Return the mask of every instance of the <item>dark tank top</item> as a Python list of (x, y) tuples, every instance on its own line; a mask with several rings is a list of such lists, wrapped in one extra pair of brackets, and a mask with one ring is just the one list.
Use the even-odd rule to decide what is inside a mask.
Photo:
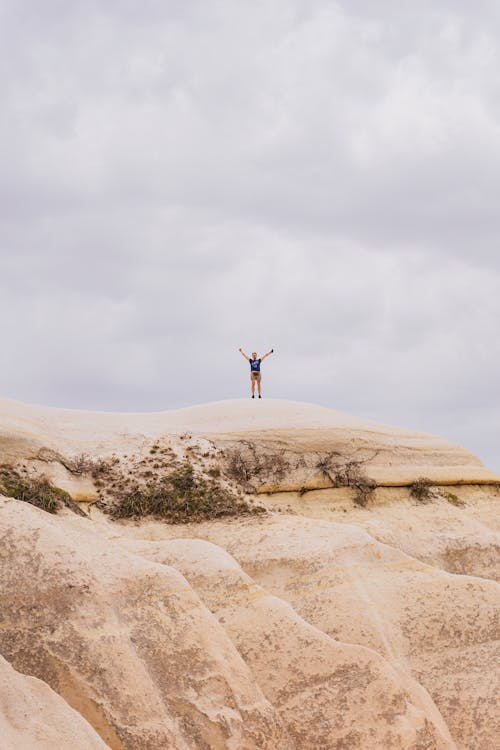
[(250, 358), (249, 360), (250, 364), (251, 371), (254, 372), (260, 372), (261, 359), (260, 358), (255, 360)]

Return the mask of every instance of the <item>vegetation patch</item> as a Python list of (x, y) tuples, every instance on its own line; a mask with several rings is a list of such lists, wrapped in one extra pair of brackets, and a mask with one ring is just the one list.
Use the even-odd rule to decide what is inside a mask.
[(104, 458), (94, 458), (85, 454), (64, 460), (63, 465), (75, 475), (85, 474), (91, 477), (96, 488), (98, 497), (95, 505), (114, 519), (153, 517), (166, 520), (170, 523), (185, 523), (225, 517), (249, 515), (265, 512), (265, 508), (252, 504), (222, 474), (219, 467), (213, 460), (216, 456), (212, 444), (201, 456), (199, 444), (193, 440), (188, 432), (181, 436), (182, 448), (173, 446), (166, 438), (159, 438), (138, 453), (125, 456), (112, 455)]
[(66, 491), (52, 484), (46, 476), (34, 477), (24, 476), (13, 467), (8, 465), (2, 465), (0, 469), (0, 492), (5, 495), (31, 504), (47, 512), (55, 514), (65, 506), (81, 516), (87, 516)]
[(187, 461), (168, 473), (141, 484), (135, 481), (125, 483), (124, 487), (113, 489), (113, 501), (103, 506), (104, 510), (116, 519), (151, 516), (164, 519), (171, 523), (186, 523), (231, 516), (250, 515), (265, 512), (264, 508), (254, 505), (232, 493), (213, 478), (209, 480), (197, 474), (193, 466)]
[(344, 456), (336, 451), (324, 453), (314, 453), (298, 456), (284, 449), (272, 449), (267, 446), (259, 447), (252, 442), (241, 440), (238, 444), (225, 452), (225, 475), (248, 491), (256, 492), (259, 485), (278, 483), (295, 472), (300, 471), (299, 476), (303, 482), (299, 490), (301, 496), (307, 492), (307, 478), (304, 483), (304, 473), (311, 478), (317, 476), (318, 472), (330, 482), (333, 488), (348, 487), (354, 490), (354, 503), (362, 507), (368, 504), (377, 486), (376, 482), (368, 476), (365, 470), (366, 460), (359, 460)]
[(419, 502), (424, 503), (430, 502), (435, 496), (434, 490), (436, 485), (428, 478), (424, 477), (420, 477), (409, 486), (410, 496)]

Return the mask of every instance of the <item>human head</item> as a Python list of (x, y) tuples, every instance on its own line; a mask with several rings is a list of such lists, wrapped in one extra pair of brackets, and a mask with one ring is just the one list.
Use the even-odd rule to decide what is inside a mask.
[(257, 359), (257, 354), (258, 353), (254, 352), (252, 354), (252, 359)]

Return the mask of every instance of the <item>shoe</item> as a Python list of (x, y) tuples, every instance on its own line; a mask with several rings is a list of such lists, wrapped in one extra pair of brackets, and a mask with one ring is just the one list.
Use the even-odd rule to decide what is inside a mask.
[(262, 397), (263, 396), (259, 395), (258, 398), (261, 399)]
[(251, 398), (254, 399), (255, 397), (256, 396), (252, 395)]

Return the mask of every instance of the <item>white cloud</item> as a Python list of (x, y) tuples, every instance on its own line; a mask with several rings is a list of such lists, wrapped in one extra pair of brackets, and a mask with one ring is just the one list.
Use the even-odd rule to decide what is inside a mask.
[(277, 357), (266, 362), (267, 394), (316, 401), (361, 414), (439, 432), (467, 444), (499, 467), (497, 382), (500, 368), (498, 336), (500, 269), (497, 250), (500, 152), (498, 68), (500, 57), (498, 9), (492, 3), (464, 4), (442, 0), (418, 4), (281, 0), (271, 3), (187, 2), (7, 2), (0, 3), (2, 58), (0, 208), (3, 344), (0, 356), (2, 391), (9, 396), (48, 403), (101, 408), (145, 409), (246, 394), (246, 371), (236, 348), (277, 348)]

